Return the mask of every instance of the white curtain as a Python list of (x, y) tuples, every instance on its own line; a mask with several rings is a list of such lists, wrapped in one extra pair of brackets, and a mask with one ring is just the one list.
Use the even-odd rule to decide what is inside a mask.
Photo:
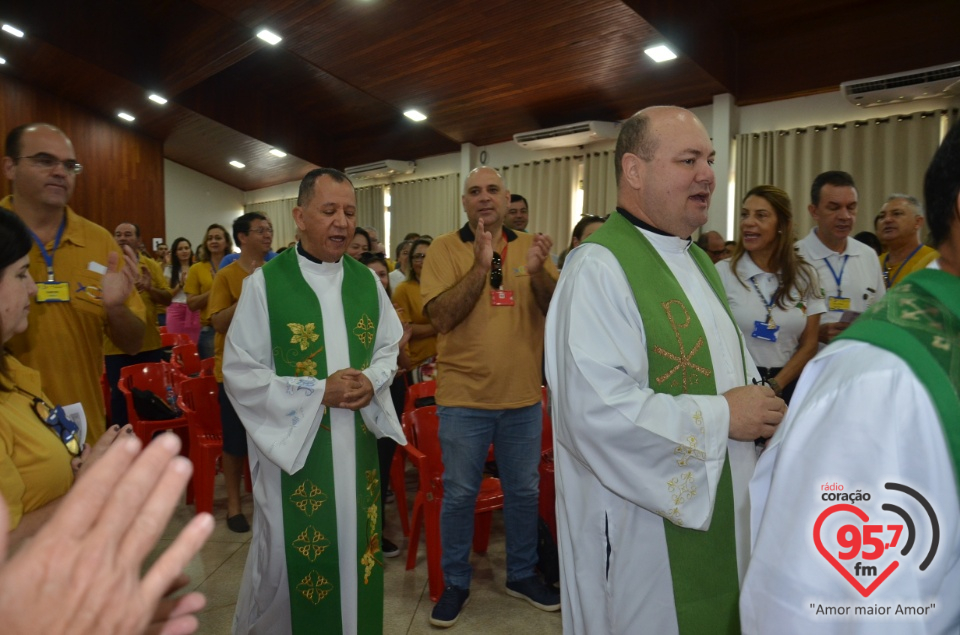
[(610, 151), (587, 153), (584, 158), (583, 199), (583, 213), (599, 216), (606, 216), (615, 210), (617, 202), (617, 190), (615, 176), (615, 151)]
[(382, 242), (384, 237), (384, 213), (385, 205), (383, 184), (365, 187), (356, 188), (357, 212), (357, 227), (375, 227)]
[(529, 223), (526, 231), (547, 234), (554, 242), (553, 254), (559, 254), (569, 243), (573, 223), (571, 218), (573, 209), (573, 200), (578, 184), (577, 179), (580, 161), (572, 156), (517, 165), (505, 166), (500, 170), (510, 194), (520, 194), (528, 201), (529, 211)]
[(925, 112), (912, 114), (787, 130), (737, 135), (736, 199), (737, 209), (746, 192), (756, 185), (771, 184), (782, 188), (790, 195), (798, 237), (803, 237), (814, 224), (807, 208), (810, 202), (810, 185), (817, 174), (829, 170), (842, 170), (851, 174), (856, 182), (859, 196), (858, 212), (853, 232), (874, 231), (874, 218), (889, 195), (893, 193), (911, 194), (922, 199), (925, 170), (940, 141), (941, 122), (946, 112)]
[(284, 247), (297, 240), (296, 235), (297, 229), (291, 213), (296, 204), (296, 198), (290, 198), (245, 205), (244, 212), (261, 212), (269, 219), (274, 229), (274, 233), (272, 246), (274, 250)]
[(460, 214), (461, 206), (459, 188), (459, 174), (450, 174), (442, 176), (395, 183), (390, 186), (391, 200), (390, 210), (391, 218), (390, 245), (397, 246), (406, 234), (414, 232), (435, 237), (456, 230), (460, 224)]

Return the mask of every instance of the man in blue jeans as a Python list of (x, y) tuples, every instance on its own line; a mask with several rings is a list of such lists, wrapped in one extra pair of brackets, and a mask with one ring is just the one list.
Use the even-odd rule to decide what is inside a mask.
[(459, 230), (436, 238), (424, 265), (420, 283), (426, 314), (438, 332), (438, 382), (436, 398), (440, 420), (440, 436), (444, 465), (444, 497), (441, 512), (442, 565), (446, 587), (431, 616), (433, 626), (453, 626), (467, 601), (472, 570), (469, 560), (474, 527), (474, 510), (489, 446), (493, 443), (503, 490), (507, 561), (507, 593), (548, 612), (560, 609), (559, 592), (543, 583), (535, 572), (541, 431), (541, 366), (545, 317), (558, 275), (550, 257), (552, 242), (547, 236), (515, 232), (502, 225), (510, 196), (499, 173), (489, 168), (475, 168), (466, 179), (462, 203), (469, 221)]

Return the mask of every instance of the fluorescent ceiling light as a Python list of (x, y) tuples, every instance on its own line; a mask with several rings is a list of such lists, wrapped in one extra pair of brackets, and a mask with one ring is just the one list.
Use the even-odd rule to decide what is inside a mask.
[(266, 29), (264, 29), (257, 33), (257, 37), (263, 40), (272, 45), (278, 44), (282, 39), (281, 37)]
[(133, 122), (135, 119), (135, 117), (125, 112), (117, 112), (117, 116), (122, 119), (129, 122)]
[(677, 55), (665, 45), (660, 45), (646, 49), (645, 48), (645, 53), (655, 61), (659, 63), (671, 60), (676, 59)]
[(2, 30), (16, 37), (21, 38), (24, 36), (24, 32), (11, 25), (7, 24), (3, 24)]
[(166, 104), (168, 100), (160, 95), (154, 93), (149, 95), (148, 99), (160, 105)]
[(404, 112), (404, 115), (410, 119), (417, 122), (426, 120), (427, 119), (426, 115), (415, 109), (411, 109)]
[(282, 158), (288, 155), (284, 152), (283, 151), (276, 148), (269, 149), (269, 153), (276, 157), (281, 158)]
[(228, 163), (232, 166), (236, 168), (240, 168), (241, 169), (246, 167), (245, 164), (235, 160), (232, 160)]

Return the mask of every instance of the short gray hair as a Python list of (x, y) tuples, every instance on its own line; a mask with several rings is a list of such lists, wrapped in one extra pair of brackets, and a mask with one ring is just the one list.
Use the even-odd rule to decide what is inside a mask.
[(911, 195), (899, 193), (895, 193), (888, 196), (885, 203), (889, 203), (894, 200), (901, 199), (906, 201), (913, 209), (916, 216), (924, 216), (923, 206), (919, 199)]

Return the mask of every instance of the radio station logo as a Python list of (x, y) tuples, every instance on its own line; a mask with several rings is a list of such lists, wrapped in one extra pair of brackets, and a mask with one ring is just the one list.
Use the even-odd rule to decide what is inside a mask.
[[(881, 513), (871, 516), (860, 506), (872, 500), (872, 494), (863, 491), (845, 492), (843, 484), (831, 483), (821, 485), (821, 499), (832, 504), (819, 514), (813, 526), (812, 537), (818, 553), (861, 595), (866, 599), (901, 567), (917, 566), (921, 572), (928, 568), (936, 556), (940, 537), (940, 528), (936, 513), (929, 501), (915, 489), (899, 483), (887, 482), (884, 486)], [(926, 514), (914, 519), (905, 507), (915, 507), (910, 501), (915, 501)], [(923, 544), (918, 544), (918, 534), (922, 539)], [(876, 501), (869, 506), (875, 509)]]

